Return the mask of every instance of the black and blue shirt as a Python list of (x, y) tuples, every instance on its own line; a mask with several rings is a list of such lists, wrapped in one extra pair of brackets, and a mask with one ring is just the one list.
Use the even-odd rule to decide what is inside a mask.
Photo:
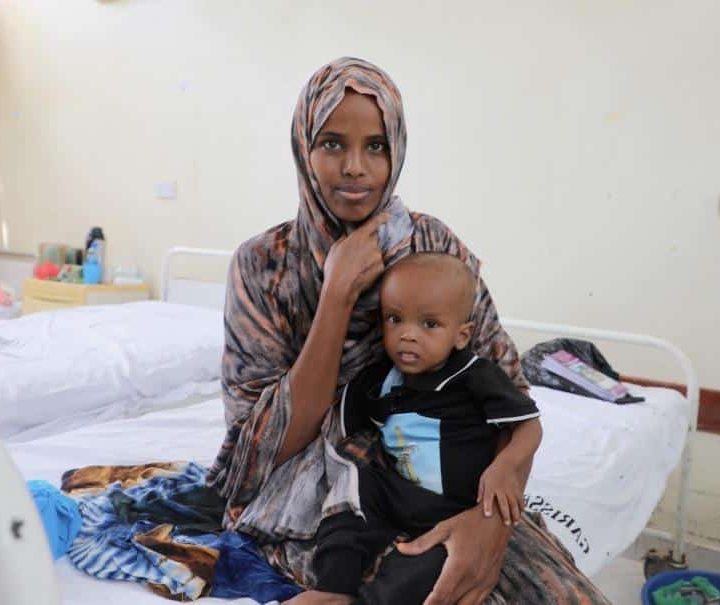
[(468, 349), (453, 352), (441, 369), (418, 375), (402, 375), (389, 359), (369, 367), (344, 388), (341, 403), (342, 430), (346, 436), (372, 427), (380, 431), (385, 450), (394, 458), (396, 470), (404, 477), (428, 489), (459, 502), (470, 504), (476, 500), (478, 482), (481, 474), (494, 459), (501, 426), (540, 416), (534, 401), (518, 390), (502, 369), (492, 361), (480, 358)]

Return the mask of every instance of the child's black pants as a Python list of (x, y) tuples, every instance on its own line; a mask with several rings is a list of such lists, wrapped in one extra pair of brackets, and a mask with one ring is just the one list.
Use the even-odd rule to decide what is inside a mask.
[(404, 556), (395, 549), (385, 557), (373, 582), (361, 585), (362, 574), (392, 542), (399, 533), (404, 532), (414, 538), (432, 529), (436, 524), (469, 508), (472, 504), (459, 504), (409, 481), (392, 469), (387, 469), (374, 462), (358, 468), (360, 501), (365, 520), (348, 511), (323, 519), (318, 530), (314, 567), (317, 578), (317, 590), (337, 593), (359, 595), (358, 605), (382, 605), (387, 604), (420, 605), (431, 591), (439, 575), (447, 555), (444, 546), (439, 545), (420, 555)]

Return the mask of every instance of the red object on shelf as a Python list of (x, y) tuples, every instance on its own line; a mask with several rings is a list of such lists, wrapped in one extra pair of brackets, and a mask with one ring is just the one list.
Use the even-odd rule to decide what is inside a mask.
[(0, 286), (0, 307), (10, 307), (13, 303), (13, 297)]
[(33, 274), (37, 279), (46, 280), (56, 278), (60, 271), (60, 267), (54, 263), (46, 261), (41, 263), (34, 268)]

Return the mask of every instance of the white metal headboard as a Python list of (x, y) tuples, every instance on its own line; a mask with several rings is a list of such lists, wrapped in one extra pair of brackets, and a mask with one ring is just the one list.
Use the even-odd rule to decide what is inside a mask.
[[(672, 554), (673, 563), (682, 564), (685, 560), (688, 498), (694, 436), (697, 426), (699, 399), (699, 381), (696, 371), (687, 355), (675, 345), (664, 339), (644, 335), (548, 323), (543, 323), (519, 319), (503, 318), (500, 323), (506, 328), (597, 340), (602, 340), (654, 348), (670, 354), (682, 370), (687, 388), (686, 395), (689, 405), (689, 418), (688, 433), (681, 462), (680, 488), (675, 518), (674, 536), (667, 535), (674, 543)], [(664, 531), (652, 532), (664, 536)]]
[(234, 252), (230, 250), (211, 249), (177, 246), (169, 249), (163, 259), (161, 273), (161, 300), (168, 302), (175, 302), (217, 309), (222, 310), (224, 305), (225, 289), (224, 272), (222, 281), (207, 281), (185, 278), (172, 278), (172, 272), (176, 266), (179, 258), (191, 256), (198, 257), (212, 257), (230, 259)]

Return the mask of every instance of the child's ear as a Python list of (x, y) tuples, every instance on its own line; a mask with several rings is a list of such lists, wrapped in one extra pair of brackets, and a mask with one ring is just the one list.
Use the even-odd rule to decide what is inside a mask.
[(461, 350), (465, 348), (468, 344), (472, 336), (475, 327), (475, 323), (471, 321), (466, 322), (459, 327), (455, 342), (455, 349)]

